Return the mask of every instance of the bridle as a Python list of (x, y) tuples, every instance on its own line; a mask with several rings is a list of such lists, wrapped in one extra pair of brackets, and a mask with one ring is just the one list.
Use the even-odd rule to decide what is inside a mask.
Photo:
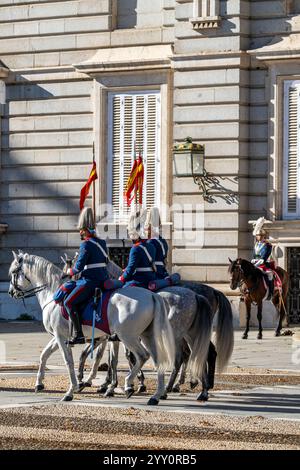
[(25, 298), (29, 298), (35, 296), (37, 292), (38, 293), (45, 289), (48, 285), (49, 284), (45, 284), (30, 289), (24, 290), (20, 287), (18, 285), (18, 278), (20, 274), (21, 273), (28, 282), (31, 283), (30, 279), (28, 278), (22, 270), (23, 260), (19, 260), (19, 264), (15, 270), (11, 272), (11, 283), (16, 293), (14, 296), (16, 299), (20, 299), (24, 300)]

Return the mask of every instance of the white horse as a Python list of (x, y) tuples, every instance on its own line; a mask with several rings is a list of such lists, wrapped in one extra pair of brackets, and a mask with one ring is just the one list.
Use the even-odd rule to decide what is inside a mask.
[[(134, 287), (119, 289), (113, 292), (108, 303), (107, 313), (110, 331), (117, 334), (124, 344), (135, 355), (136, 363), (125, 379), (125, 392), (130, 395), (132, 391), (134, 378), (147, 360), (151, 356), (157, 369), (157, 389), (154, 395), (148, 401), (148, 405), (156, 405), (165, 392), (164, 379), (164, 372), (173, 367), (175, 359), (175, 350), (173, 333), (169, 322), (166, 308), (163, 300), (157, 295), (145, 289)], [(40, 358), (40, 363), (35, 390), (39, 391), (44, 389), (43, 382), (46, 362), (50, 355), (59, 348), (61, 352), (68, 370), (70, 382), (70, 387), (62, 401), (72, 401), (73, 393), (78, 390), (78, 384), (74, 368), (74, 362), (71, 348), (66, 343), (69, 337), (69, 323), (61, 313), (61, 307), (52, 301), (54, 292), (61, 282), (62, 271), (50, 262), (41, 257), (22, 253), (17, 254), (13, 252), (14, 257), (9, 270), (10, 280), (9, 294), (16, 299), (21, 299), (35, 293), (37, 297), (42, 310), (44, 327), (53, 337), (43, 351)], [(83, 326), (83, 331), (87, 341), (91, 338), (92, 328), (88, 326)], [(106, 337), (105, 333), (97, 329), (95, 333), (95, 338)]]

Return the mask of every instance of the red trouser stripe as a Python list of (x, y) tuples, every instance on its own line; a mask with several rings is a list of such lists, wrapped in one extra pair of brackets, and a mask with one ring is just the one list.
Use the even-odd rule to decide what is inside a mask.
[(74, 300), (85, 290), (85, 286), (78, 288), (78, 291), (76, 288), (74, 294), (72, 292), (70, 295), (67, 299), (67, 302), (65, 304), (66, 307), (70, 308)]

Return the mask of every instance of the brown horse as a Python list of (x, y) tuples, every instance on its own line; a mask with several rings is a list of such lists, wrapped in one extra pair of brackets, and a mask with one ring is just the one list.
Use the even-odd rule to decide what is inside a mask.
[[(256, 267), (250, 262), (244, 259), (240, 258), (233, 261), (229, 258), (230, 263), (229, 270), (228, 270), (231, 276), (230, 288), (235, 290), (238, 286), (244, 299), (247, 311), (247, 315), (246, 328), (243, 335), (243, 340), (248, 338), (249, 327), (251, 312), (251, 303), (257, 303), (257, 317), (259, 325), (258, 339), (262, 339), (262, 309), (263, 301), (267, 294), (267, 289), (262, 270)], [(276, 289), (271, 300), (278, 312), (279, 316), (279, 322), (274, 336), (279, 336), (282, 328), (282, 322), (286, 315), (287, 298), (289, 283), (289, 277), (287, 272), (279, 266), (275, 270), (282, 282), (282, 294)]]

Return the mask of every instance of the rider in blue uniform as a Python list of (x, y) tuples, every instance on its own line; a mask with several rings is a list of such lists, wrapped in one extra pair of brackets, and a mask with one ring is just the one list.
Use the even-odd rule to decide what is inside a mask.
[(76, 283), (75, 287), (65, 300), (64, 305), (74, 326), (74, 335), (69, 342), (69, 344), (83, 344), (85, 340), (82, 330), (78, 310), (78, 306), (92, 297), (96, 288), (103, 288), (104, 281), (108, 279), (107, 265), (108, 261), (108, 254), (105, 240), (97, 238), (95, 228), (92, 210), (89, 208), (84, 208), (81, 213), (79, 220), (78, 227), (80, 231), (80, 236), (83, 241), (80, 246), (79, 255), (73, 268), (68, 269), (67, 275), (72, 276), (80, 273), (80, 278)]
[(146, 211), (139, 217), (131, 214), (128, 229), (128, 233), (133, 243), (133, 246), (130, 251), (128, 265), (119, 279), (124, 283), (124, 286), (128, 286), (133, 285), (141, 287), (148, 288), (149, 282), (156, 279), (156, 272), (155, 261), (156, 251), (154, 246), (147, 243), (147, 237), (144, 230), (144, 223), (146, 216)]
[(256, 241), (253, 252), (253, 258), (251, 261), (255, 266), (265, 272), (267, 275), (269, 286), (269, 298), (273, 297), (274, 287), (273, 278), (274, 276), (273, 271), (270, 265), (270, 260), (272, 252), (272, 245), (268, 238), (268, 234), (266, 230), (261, 227), (265, 219), (259, 218), (256, 224), (257, 225), (254, 229), (253, 234), (256, 238)]
[(147, 216), (146, 224), (146, 228), (148, 232), (148, 245), (154, 246), (156, 251), (155, 262), (156, 268), (157, 270), (156, 275), (156, 279), (165, 279), (169, 274), (166, 268), (168, 251), (168, 244), (166, 240), (160, 235), (161, 223), (160, 218), (159, 211), (157, 207), (152, 207)]

